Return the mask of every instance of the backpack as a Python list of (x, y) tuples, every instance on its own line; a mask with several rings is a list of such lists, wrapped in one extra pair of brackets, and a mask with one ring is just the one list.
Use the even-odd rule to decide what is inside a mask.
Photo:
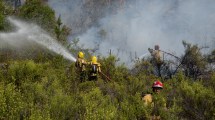
[(91, 67), (91, 72), (96, 74), (97, 72), (98, 67), (97, 69), (98, 66), (96, 64), (92, 64)]

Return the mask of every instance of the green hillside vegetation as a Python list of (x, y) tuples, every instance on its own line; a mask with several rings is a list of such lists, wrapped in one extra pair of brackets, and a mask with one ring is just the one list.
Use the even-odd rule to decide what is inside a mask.
[[(214, 51), (205, 55), (202, 54), (199, 46), (184, 42), (185, 51), (182, 57), (181, 66), (176, 73), (169, 78), (161, 78), (153, 74), (154, 65), (148, 60), (141, 60), (136, 63), (134, 68), (130, 69), (123, 64), (118, 65), (118, 58), (113, 55), (106, 57), (101, 57), (97, 60), (101, 63), (101, 68), (103, 73), (110, 77), (110, 81), (101, 75), (97, 81), (90, 81), (80, 82), (76, 70), (74, 62), (67, 61), (63, 57), (50, 52), (44, 52), (45, 48), (32, 47), (28, 54), (34, 54), (21, 57), (7, 54), (14, 54), (10, 52), (1, 51), (0, 78), (0, 119), (7, 120), (21, 119), (42, 120), (106, 120), (142, 120), (149, 119), (153, 111), (152, 107), (144, 105), (142, 97), (145, 93), (152, 92), (151, 86), (155, 80), (159, 79), (164, 83), (164, 88), (161, 93), (160, 98), (166, 100), (166, 108), (160, 110), (160, 117), (164, 120), (215, 120), (215, 74), (213, 66), (214, 64)], [(17, 12), (11, 12), (13, 8), (2, 0), (0, 0), (0, 31), (9, 31), (11, 27), (5, 18), (8, 16), (14, 16), (27, 21), (35, 22), (51, 34), (66, 47), (75, 55), (81, 49), (77, 44), (69, 45), (65, 42), (71, 30), (61, 23), (60, 18), (56, 19), (54, 11), (43, 2), (39, 0), (27, 0), (25, 4), (17, 9)], [(89, 50), (82, 49), (89, 59), (90, 54)], [(25, 51), (20, 51), (20, 54), (25, 54)]]

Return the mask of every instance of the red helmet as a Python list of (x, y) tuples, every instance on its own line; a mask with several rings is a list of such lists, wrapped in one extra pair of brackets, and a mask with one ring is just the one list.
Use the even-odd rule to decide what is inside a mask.
[(152, 88), (163, 88), (163, 83), (159, 81), (155, 81), (152, 86)]

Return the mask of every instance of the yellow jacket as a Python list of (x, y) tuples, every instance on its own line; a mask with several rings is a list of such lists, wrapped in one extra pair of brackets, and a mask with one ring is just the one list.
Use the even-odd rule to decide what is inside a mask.
[(145, 105), (147, 106), (152, 103), (152, 95), (151, 94), (147, 94), (141, 99), (143, 100)]
[(92, 73), (91, 71), (90, 76), (96, 76), (97, 74), (97, 73), (101, 72), (101, 64), (97, 62), (90, 62), (89, 66), (90, 64), (90, 66), (94, 65), (98, 66), (97, 67), (96, 73)]
[(85, 71), (86, 69), (87, 62), (82, 58), (77, 58), (75, 65), (77, 69), (78, 68), (79, 71)]

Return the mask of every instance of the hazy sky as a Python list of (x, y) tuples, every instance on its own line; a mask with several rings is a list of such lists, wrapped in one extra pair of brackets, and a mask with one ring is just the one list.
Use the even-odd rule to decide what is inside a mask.
[[(135, 5), (128, 5), (122, 10), (115, 14), (110, 14), (104, 17), (99, 20), (99, 27), (89, 27), (88, 30), (77, 37), (80, 38), (80, 44), (84, 44), (84, 48), (93, 48), (97, 44), (99, 44), (99, 52), (103, 55), (107, 55), (109, 50), (111, 49), (113, 53), (118, 54), (122, 61), (128, 62), (130, 54), (134, 55), (135, 51), (138, 57), (148, 52), (147, 48), (151, 47), (152, 49), (155, 44), (159, 44), (161, 49), (169, 52), (174, 53), (179, 56), (183, 53), (184, 49), (182, 43), (182, 39), (194, 44), (205, 45), (210, 46), (210, 50), (215, 48), (215, 0), (147, 0), (135, 0), (137, 1), (132, 3)], [(81, 9), (81, 2), (78, 2), (78, 0), (66, 0), (62, 1), (54, 0), (50, 0), (49, 5), (56, 11), (57, 15), (61, 14), (62, 19), (65, 24), (70, 25), (78, 18), (80, 18), (75, 16), (82, 16), (79, 14), (84, 14)], [(103, 29), (107, 33), (106, 37), (102, 39), (99, 37), (98, 32)], [(72, 36), (69, 38), (72, 39)]]

